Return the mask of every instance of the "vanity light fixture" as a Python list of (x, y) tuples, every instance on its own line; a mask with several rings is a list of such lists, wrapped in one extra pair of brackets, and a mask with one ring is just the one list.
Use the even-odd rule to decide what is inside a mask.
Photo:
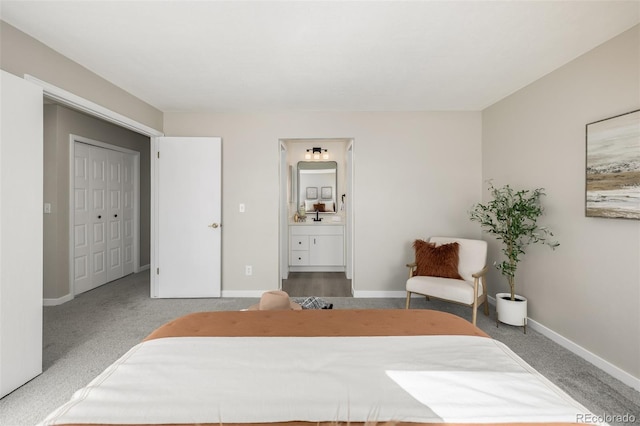
[(312, 159), (317, 160), (321, 159), (328, 160), (329, 158), (328, 150), (320, 147), (314, 147), (311, 149), (307, 149), (305, 155), (305, 159), (309, 160)]

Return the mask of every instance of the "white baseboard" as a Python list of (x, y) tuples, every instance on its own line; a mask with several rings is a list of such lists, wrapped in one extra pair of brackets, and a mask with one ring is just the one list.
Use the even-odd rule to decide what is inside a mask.
[[(395, 291), (360, 291), (356, 290), (352, 287), (353, 298), (399, 298), (406, 299), (407, 294), (405, 290)], [(425, 296), (420, 294), (412, 293), (410, 298), (424, 298)]]
[(406, 291), (361, 291), (355, 290), (353, 297), (358, 298), (406, 298)]
[(345, 267), (343, 266), (289, 266), (289, 272), (345, 272)]
[(268, 289), (264, 290), (222, 290), (221, 297), (251, 298), (260, 298), (264, 292), (274, 290), (272, 289)]
[[(538, 322), (528, 317), (527, 322), (528, 327), (536, 331), (568, 350), (584, 359), (613, 377), (636, 390), (640, 391), (640, 378), (637, 378), (572, 341), (554, 331)], [(496, 301), (494, 297), (488, 296), (489, 303), (495, 306)]]
[(534, 320), (528, 318), (527, 323), (530, 328), (538, 332), (594, 365), (613, 377), (633, 388), (640, 391), (640, 378), (635, 377), (623, 370), (577, 344)]
[(61, 296), (63, 297), (52, 299), (54, 298), (44, 298), (43, 301), (43, 306), (55, 306), (60, 305), (74, 299), (72, 298), (74, 298), (72, 294), (68, 294), (64, 296)]

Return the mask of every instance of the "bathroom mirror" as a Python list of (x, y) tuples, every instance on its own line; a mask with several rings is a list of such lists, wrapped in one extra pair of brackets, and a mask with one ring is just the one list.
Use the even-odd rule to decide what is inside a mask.
[(300, 161), (297, 165), (297, 178), (298, 212), (313, 213), (317, 211), (321, 213), (337, 213), (337, 162), (333, 161)]

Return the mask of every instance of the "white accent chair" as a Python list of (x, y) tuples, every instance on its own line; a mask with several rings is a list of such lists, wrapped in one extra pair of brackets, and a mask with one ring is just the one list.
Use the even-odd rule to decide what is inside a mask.
[(487, 254), (487, 241), (448, 237), (430, 237), (429, 242), (434, 243), (438, 246), (456, 241), (459, 245), (459, 256), (458, 273), (464, 280), (427, 276), (415, 276), (417, 263), (406, 264), (409, 269), (409, 278), (406, 284), (407, 297), (406, 302), (406, 309), (409, 309), (411, 296), (414, 292), (426, 296), (427, 300), (431, 298), (452, 302), (472, 307), (472, 323), (476, 326), (477, 308), (484, 303), (484, 315), (489, 315), (485, 277), (487, 270), (486, 262)]

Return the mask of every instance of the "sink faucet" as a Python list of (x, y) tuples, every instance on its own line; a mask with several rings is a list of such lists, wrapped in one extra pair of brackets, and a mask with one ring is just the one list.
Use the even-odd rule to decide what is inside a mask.
[(312, 221), (321, 221), (322, 219), (323, 218), (319, 218), (319, 211), (320, 210), (316, 209), (316, 217), (312, 219), (314, 220)]

